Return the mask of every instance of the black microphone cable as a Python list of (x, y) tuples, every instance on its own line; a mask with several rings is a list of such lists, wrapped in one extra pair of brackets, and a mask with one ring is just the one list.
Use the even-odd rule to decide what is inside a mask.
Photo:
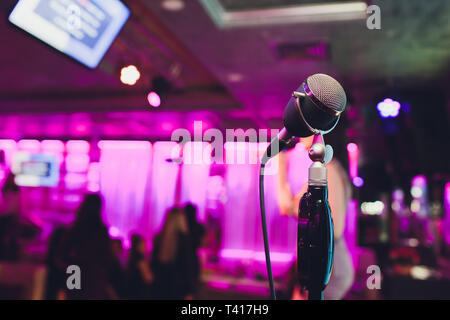
[(264, 172), (265, 166), (269, 158), (265, 155), (261, 161), (259, 181), (259, 193), (261, 214), (262, 230), (263, 238), (264, 242), (264, 246), (266, 265), (270, 290), (271, 298), (272, 300), (276, 300), (276, 294), (274, 286), (274, 281), (272, 271), (269, 245), (267, 228), (265, 208), (264, 183)]

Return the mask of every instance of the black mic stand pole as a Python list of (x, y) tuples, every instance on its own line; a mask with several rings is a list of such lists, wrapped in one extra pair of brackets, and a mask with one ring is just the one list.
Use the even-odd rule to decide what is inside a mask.
[(308, 290), (308, 300), (323, 300), (323, 292), (330, 278), (333, 263), (334, 249), (334, 227), (330, 208), (328, 202), (327, 169), (324, 165), (332, 160), (332, 149), (329, 145), (325, 146), (322, 133), (315, 135), (313, 143), (309, 151), (309, 157), (313, 162), (309, 169), (308, 191), (303, 196), (300, 201), (298, 220), (298, 240), (297, 244), (298, 256), (298, 282)]

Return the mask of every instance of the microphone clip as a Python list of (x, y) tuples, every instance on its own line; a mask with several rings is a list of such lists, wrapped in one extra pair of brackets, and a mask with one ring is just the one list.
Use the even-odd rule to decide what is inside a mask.
[[(292, 92), (292, 97), (295, 98), (296, 106), (297, 109), (304, 124), (311, 133), (317, 136), (318, 135), (322, 135), (326, 134), (330, 132), (335, 128), (338, 123), (340, 118), (340, 114), (335, 114), (336, 118), (336, 119), (333, 124), (330, 128), (324, 131), (314, 128), (310, 125), (308, 121), (305, 117), (301, 107), (301, 99), (303, 99), (307, 98), (311, 99), (314, 97), (310, 95), (309, 94), (297, 91)], [(319, 108), (323, 111), (325, 109)], [(316, 104), (316, 106), (320, 105), (321, 104)], [(329, 112), (325, 110), (326, 114), (327, 113)]]

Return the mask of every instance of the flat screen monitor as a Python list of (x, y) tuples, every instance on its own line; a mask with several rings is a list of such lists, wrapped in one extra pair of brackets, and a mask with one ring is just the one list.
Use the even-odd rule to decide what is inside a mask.
[(59, 172), (60, 170), (58, 162), (55, 155), (39, 153), (38, 154), (34, 154), (26, 152), (19, 152), (14, 155), (12, 167), (12, 171), (15, 175), (15, 183), (20, 186), (39, 187), (44, 186), (48, 187), (57, 186), (59, 181)]
[(20, 0), (14, 8), (9, 17), (10, 22), (60, 51), (72, 57), (90, 68), (96, 67), (127, 20), (130, 13), (128, 8), (118, 0)]

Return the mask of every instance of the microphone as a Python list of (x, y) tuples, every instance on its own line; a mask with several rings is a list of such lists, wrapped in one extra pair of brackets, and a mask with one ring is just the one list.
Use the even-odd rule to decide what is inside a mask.
[(332, 154), (332, 147), (318, 143), (319, 137), (323, 139), (323, 135), (333, 130), (339, 121), (341, 113), (345, 110), (347, 100), (345, 92), (340, 83), (330, 76), (323, 74), (315, 74), (308, 77), (293, 94), (284, 110), (283, 117), (284, 128), (271, 142), (262, 159), (260, 170), (259, 188), (262, 228), (267, 269), (270, 288), (272, 298), (276, 300), (276, 295), (271, 267), (264, 199), (264, 169), (269, 159), (296, 142), (294, 137), (307, 137), (315, 134), (315, 142), (308, 153), (313, 163), (309, 170), (308, 192), (303, 195), (299, 207), (297, 252), (298, 250), (298, 267), (299, 279), (308, 290), (308, 299), (323, 299), (323, 291), (329, 280), (333, 263), (334, 251), (334, 227), (328, 202), (327, 171), (324, 164), (331, 160)]
[(323, 74), (315, 74), (308, 77), (293, 94), (284, 110), (283, 117), (284, 128), (280, 132), (271, 142), (264, 157), (267, 160), (286, 148), (292, 141), (294, 137), (307, 137), (312, 135), (325, 134), (333, 130), (340, 118), (341, 113), (345, 110), (347, 100), (345, 92), (339, 82), (330, 76)]

